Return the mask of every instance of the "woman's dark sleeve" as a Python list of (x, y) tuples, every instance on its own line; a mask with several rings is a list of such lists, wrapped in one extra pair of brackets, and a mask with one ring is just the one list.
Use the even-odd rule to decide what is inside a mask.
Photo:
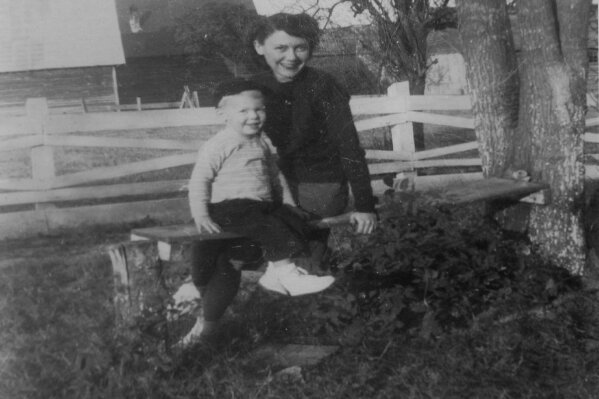
[(375, 202), (372, 190), (370, 176), (365, 158), (365, 152), (361, 147), (349, 104), (350, 97), (340, 85), (330, 77), (327, 82), (321, 86), (323, 99), (323, 109), (325, 113), (325, 121), (328, 133), (338, 149), (343, 171), (350, 185), (354, 198), (355, 211), (373, 213)]

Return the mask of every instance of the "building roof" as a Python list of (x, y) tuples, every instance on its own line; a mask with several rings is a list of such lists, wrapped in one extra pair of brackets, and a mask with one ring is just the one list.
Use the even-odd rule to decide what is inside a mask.
[(0, 0), (0, 72), (6, 72), (60, 68), (123, 64), (125, 60), (116, 15), (114, 0)]
[[(124, 50), (126, 58), (131, 58), (165, 56), (180, 55), (184, 53), (183, 46), (176, 42), (174, 35), (178, 19), (193, 10), (198, 8), (204, 3), (214, 0), (116, 0), (119, 27), (121, 31)], [(249, 9), (256, 10), (252, 0), (220, 0), (218, 1), (244, 5)]]

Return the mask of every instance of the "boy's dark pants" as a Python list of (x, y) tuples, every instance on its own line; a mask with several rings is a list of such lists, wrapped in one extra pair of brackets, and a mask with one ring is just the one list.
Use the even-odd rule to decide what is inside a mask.
[(221, 317), (236, 295), (239, 288), (241, 271), (234, 268), (230, 260), (242, 260), (246, 268), (258, 267), (265, 261), (275, 261), (307, 254), (307, 242), (306, 235), (309, 230), (305, 222), (288, 207), (272, 203), (241, 199), (237, 199), (209, 205), (209, 211), (212, 219), (226, 231), (234, 232), (252, 239), (220, 240), (209, 240), (196, 242), (192, 247), (192, 276), (194, 284), (199, 288), (203, 302), (204, 318), (208, 321), (216, 321)]
[(191, 248), (192, 278), (194, 283), (199, 289), (202, 299), (202, 303), (204, 314), (204, 319), (208, 321), (217, 321), (223, 314), (236, 295), (240, 284), (241, 271), (235, 269), (229, 261), (227, 248), (232, 244), (230, 240), (211, 240), (209, 241), (199, 241), (194, 243)]

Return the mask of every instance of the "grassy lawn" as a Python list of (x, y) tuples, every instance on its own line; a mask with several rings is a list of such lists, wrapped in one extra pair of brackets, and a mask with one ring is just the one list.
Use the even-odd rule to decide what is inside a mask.
[[(405, 197), (403, 204), (390, 204), (380, 229), (371, 237), (355, 237), (345, 229), (336, 230), (331, 241), (335, 249), (331, 270), (337, 279), (333, 288), (317, 295), (287, 299), (256, 290), (248, 301), (235, 303), (223, 323), (219, 340), (211, 345), (196, 345), (184, 351), (166, 350), (161, 339), (142, 321), (129, 331), (114, 331), (112, 270), (105, 245), (127, 240), (131, 225), (59, 232), (54, 235), (0, 242), (0, 398), (346, 398), (596, 398), (599, 391), (599, 297), (579, 279), (537, 257), (535, 250), (524, 238), (504, 234), (485, 221), (478, 207), (430, 208), (421, 198)], [(254, 350), (271, 343), (338, 345), (340, 350), (314, 366), (303, 367), (300, 375), (279, 375), (277, 365), (255, 359)], [(59, 174), (139, 160), (160, 155), (159, 151), (69, 148), (57, 150), (57, 169)], [(472, 131), (425, 126), (427, 148), (473, 140)], [(27, 177), (29, 165), (25, 152), (0, 153), (1, 178)], [(135, 137), (205, 137), (213, 132), (190, 128), (173, 131), (127, 132)], [(129, 178), (133, 181), (186, 178), (191, 168), (175, 168)], [(387, 148), (389, 133), (382, 129), (362, 137), (366, 148)]]
[[(595, 398), (599, 388), (599, 303), (595, 291), (583, 289), (580, 280), (538, 259), (533, 248), (519, 238), (506, 236), (486, 224), (475, 209), (430, 209), (420, 204), (415, 212), (399, 205), (388, 214), (380, 230), (372, 237), (354, 237), (345, 230), (336, 231), (332, 241), (337, 249), (332, 263), (337, 282), (333, 288), (318, 295), (285, 299), (256, 290), (248, 302), (236, 303), (221, 327), (220, 340), (212, 345), (197, 345), (185, 351), (166, 351), (158, 338), (141, 323), (128, 332), (115, 333), (113, 326), (111, 265), (103, 246), (126, 239), (130, 225), (91, 231), (70, 231), (56, 236), (0, 243), (0, 274), (0, 397), (5, 398), (477, 398)], [(316, 366), (303, 367), (301, 377), (277, 376), (277, 366), (253, 359), (252, 352), (267, 343), (326, 344), (340, 345), (340, 349)]]

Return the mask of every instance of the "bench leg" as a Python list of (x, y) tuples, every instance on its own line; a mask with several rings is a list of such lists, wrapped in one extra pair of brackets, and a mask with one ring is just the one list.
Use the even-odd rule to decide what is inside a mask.
[[(159, 241), (157, 242), (158, 248), (159, 258), (162, 260), (167, 261), (171, 260), (172, 246), (167, 242)], [(131, 234), (130, 238), (132, 242), (133, 241), (146, 241), (149, 239), (135, 234)]]
[(154, 333), (165, 334), (166, 306), (168, 299), (168, 294), (164, 280), (162, 263), (159, 258), (156, 244), (149, 241), (134, 241), (110, 246), (108, 250), (112, 263), (115, 289), (114, 300), (116, 328), (121, 330), (130, 328), (141, 322)]
[[(177, 318), (169, 317), (169, 305), (175, 304), (176, 300), (173, 296), (184, 282), (189, 282), (189, 245), (173, 245), (170, 262), (161, 261), (159, 245), (155, 242), (148, 240), (139, 240), (112, 245), (107, 248), (112, 264), (114, 279), (114, 292), (115, 326), (118, 332), (128, 334), (148, 334), (167, 347), (178, 340), (186, 330), (189, 321), (196, 321), (193, 312)], [(250, 300), (258, 286), (257, 281), (263, 273), (259, 271), (243, 271), (240, 288), (234, 303), (244, 303)]]

